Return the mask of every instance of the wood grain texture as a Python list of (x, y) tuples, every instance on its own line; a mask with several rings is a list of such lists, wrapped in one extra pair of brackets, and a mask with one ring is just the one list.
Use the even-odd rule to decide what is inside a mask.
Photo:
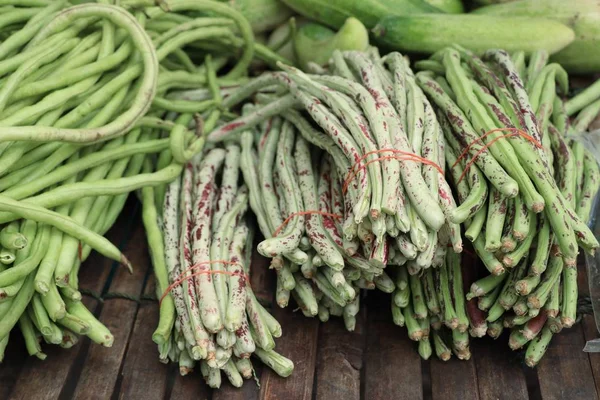
[(241, 388), (236, 388), (231, 385), (223, 373), (223, 383), (220, 389), (213, 391), (212, 400), (255, 400), (259, 399), (260, 393), (260, 389), (254, 379), (246, 380)]
[[(595, 320), (593, 315), (583, 315), (581, 323), (584, 335), (584, 340), (587, 341), (600, 338), (600, 334), (596, 325)], [(597, 394), (600, 396), (600, 353), (588, 353), (588, 356), (593, 376)], [(585, 269), (585, 263), (582, 256), (579, 263), (578, 279), (579, 291), (581, 295), (589, 296), (590, 294), (587, 271)], [(596, 121), (600, 122), (600, 118), (596, 118)]]
[[(103, 399), (110, 398), (114, 391), (136, 316), (138, 308), (138, 303), (129, 299), (115, 298), (106, 298), (103, 304), (99, 319), (110, 330), (114, 337), (114, 343), (112, 347), (108, 348), (96, 345), (90, 347), (84, 361), (83, 368), (73, 398), (78, 399)], [(138, 218), (138, 223), (124, 251), (134, 267), (134, 274), (129, 274), (125, 268), (119, 268), (110, 285), (108, 292), (117, 294), (121, 293), (135, 297), (139, 297), (142, 292), (144, 282), (150, 263), (144, 236), (144, 229)], [(98, 370), (105, 371), (100, 375), (96, 374)]]
[(421, 361), (417, 351), (417, 344), (409, 339), (405, 328), (400, 328), (392, 324), (388, 298), (387, 302), (379, 301), (377, 308), (371, 301), (367, 321), (367, 344), (365, 358), (365, 367), (364, 398), (371, 400), (402, 399), (411, 400), (423, 399)]
[[(446, 398), (451, 399), (476, 400), (480, 399), (477, 382), (477, 376), (475, 362), (472, 357), (469, 361), (464, 361), (453, 358), (446, 362), (439, 360), (433, 353), (430, 363), (431, 387), (433, 399), (442, 399)], [(487, 399), (490, 397), (481, 397), (481, 399)]]
[[(152, 340), (152, 334), (158, 324), (158, 304), (154, 301), (142, 301), (138, 310), (132, 332), (129, 339), (129, 345), (124, 358), (118, 397), (122, 399), (133, 400), (137, 399), (150, 400), (163, 400), (167, 391), (169, 376), (171, 368), (167, 365), (160, 363), (157, 346)], [(154, 276), (150, 274), (144, 291), (145, 295), (155, 295), (155, 283)]]
[(207, 400), (211, 399), (211, 389), (206, 384), (198, 368), (192, 373), (185, 376), (180, 376), (178, 368), (175, 367), (172, 372), (174, 375), (174, 384), (171, 392), (169, 398), (173, 400)]
[(281, 309), (277, 307), (273, 310), (274, 317), (279, 321), (283, 328), (283, 336), (276, 340), (276, 350), (294, 362), (293, 379), (285, 379), (280, 377), (268, 368), (264, 368), (261, 377), (261, 385), (260, 398), (267, 400), (307, 400), (312, 398), (318, 336), (319, 322), (317, 318), (307, 318), (300, 312), (292, 312), (292, 307)]
[(8, 398), (19, 375), (28, 357), (21, 334), (17, 331), (11, 333), (3, 361), (0, 365), (0, 399)]
[(341, 318), (332, 318), (326, 323), (321, 324), (317, 352), (317, 362), (315, 376), (315, 391), (316, 399), (328, 399), (341, 398), (347, 400), (359, 400), (361, 387), (361, 373), (363, 366), (363, 359), (366, 334), (366, 311), (364, 307), (357, 316), (356, 328), (354, 332), (347, 331)]
[(582, 351), (584, 344), (582, 328), (579, 324), (570, 329), (565, 329), (560, 333), (554, 336), (544, 357), (538, 366), (538, 377), (542, 399), (547, 400), (555, 400), (594, 399), (598, 398), (588, 355)]
[[(47, 359), (42, 361), (32, 357), (28, 357), (8, 398), (9, 399), (18, 399), (29, 400), (27, 399), (45, 400), (58, 399), (63, 391), (70, 391), (68, 381), (76, 381), (78, 373), (77, 365), (78, 365), (77, 359), (80, 352), (85, 352), (89, 346), (89, 339), (81, 337), (79, 343), (67, 350), (55, 345), (47, 345), (43, 347), (43, 351), (47, 354)], [(93, 310), (97, 303), (94, 299), (84, 298), (83, 300), (88, 308)]]
[(477, 384), (480, 399), (490, 399), (523, 400), (528, 398), (527, 384), (523, 370), (524, 367), (518, 354), (509, 351), (508, 347), (502, 351), (503, 346), (506, 346), (506, 336), (503, 336), (496, 341), (490, 338), (486, 338), (473, 341), (471, 347), (476, 368), (477, 380)]
[[(585, 315), (582, 320), (582, 324), (585, 340), (587, 341), (600, 338), (600, 334), (598, 332), (593, 315)], [(588, 353), (588, 355), (596, 389), (597, 394), (600, 396), (600, 353)]]
[(258, 253), (256, 249), (256, 241), (254, 248), (250, 272), (250, 281), (252, 289), (259, 301), (266, 306), (273, 304), (275, 283), (275, 273), (269, 269), (270, 261)]

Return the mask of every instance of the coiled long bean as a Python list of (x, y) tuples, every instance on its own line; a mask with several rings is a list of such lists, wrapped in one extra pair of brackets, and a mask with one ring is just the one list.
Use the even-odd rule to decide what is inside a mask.
[(59, 140), (77, 143), (87, 143), (100, 141), (125, 133), (140, 118), (148, 111), (156, 89), (158, 74), (158, 62), (152, 42), (142, 27), (133, 16), (120, 7), (101, 4), (85, 4), (71, 7), (62, 11), (37, 33), (31, 41), (30, 46), (40, 42), (52, 34), (59, 32), (78, 18), (95, 17), (104, 17), (123, 29), (127, 31), (141, 56), (144, 69), (137, 97), (135, 97), (129, 109), (103, 127), (83, 129), (64, 129), (52, 127), (9, 127), (3, 128), (3, 134), (0, 141), (28, 140), (33, 141), (46, 141)]

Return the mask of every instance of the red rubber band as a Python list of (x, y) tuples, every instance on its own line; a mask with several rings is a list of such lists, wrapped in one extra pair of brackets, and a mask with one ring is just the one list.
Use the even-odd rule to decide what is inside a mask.
[(509, 131), (510, 133), (495, 138), (488, 143), (483, 145), (483, 146), (469, 161), (466, 165), (457, 183), (460, 183), (468, 170), (474, 163), (481, 153), (489, 149), (492, 144), (501, 139), (509, 137), (520, 136), (526, 139), (539, 148), (543, 148), (543, 146), (534, 138), (521, 129), (508, 127), (506, 128), (497, 128), (489, 131), (469, 144), (463, 151), (451, 167), (453, 170), (468, 153), (471, 147), (478, 142), (482, 141), (486, 137), (496, 132), (502, 132)]
[[(387, 160), (412, 161), (420, 162), (424, 164), (430, 165), (437, 169), (442, 175), (444, 174), (443, 169), (436, 163), (413, 153), (395, 149), (381, 149), (368, 152), (361, 156), (349, 171), (344, 183), (342, 190), (343, 194), (345, 194), (351, 181), (356, 177), (361, 170), (366, 169), (367, 166), (375, 162), (383, 161)], [(369, 161), (365, 163), (362, 162), (372, 154), (384, 153), (385, 152), (389, 152), (397, 154), (401, 154), (401, 156), (383, 156)]]
[(298, 212), (293, 213), (285, 219), (281, 225), (274, 231), (272, 237), (276, 237), (287, 224), (297, 216), (306, 215), (312, 215), (316, 214), (319, 215), (333, 218), (338, 219), (342, 218), (342, 216), (338, 214), (329, 213), (317, 210), (311, 210)]
[(195, 276), (199, 276), (205, 274), (211, 274), (209, 275), (219, 274), (231, 276), (240, 276), (246, 281), (246, 285), (250, 285), (250, 280), (248, 275), (242, 272), (240, 273), (225, 271), (215, 270), (199, 271), (194, 273), (189, 276), (183, 276), (188, 272), (195, 269), (205, 265), (215, 264), (218, 263), (228, 265), (240, 265), (243, 269), (243, 265), (239, 263), (223, 260), (212, 260), (198, 263), (180, 273), (175, 281), (168, 286), (162, 295), (159, 300), (159, 307), (166, 296), (177, 286), (181, 285), (184, 281), (189, 280)]

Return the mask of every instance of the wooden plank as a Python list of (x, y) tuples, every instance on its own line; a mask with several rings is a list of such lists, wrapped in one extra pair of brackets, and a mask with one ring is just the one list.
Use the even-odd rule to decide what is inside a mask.
[(543, 400), (574, 399), (593, 399), (597, 398), (596, 390), (590, 365), (588, 355), (582, 351), (584, 345), (583, 334), (580, 324), (570, 329), (566, 329), (554, 336), (546, 354), (538, 366), (538, 377), (541, 393)]
[[(590, 314), (583, 315), (581, 323), (585, 341), (596, 339), (600, 337), (595, 321), (594, 316)], [(588, 353), (588, 355), (597, 393), (600, 395), (600, 353)], [(583, 258), (582, 256), (578, 273), (578, 279), (579, 291), (581, 296), (589, 296), (590, 292), (588, 282), (588, 277)], [(600, 117), (595, 120), (600, 122)]]
[(389, 298), (380, 295), (380, 300), (375, 308), (371, 302), (368, 309), (369, 313), (367, 320), (367, 345), (365, 359), (365, 377), (364, 398), (376, 400), (382, 399), (414, 400), (423, 399), (423, 392), (421, 362), (420, 357), (417, 352), (417, 344), (409, 339), (405, 328), (399, 328), (392, 323), (391, 313), (389, 309)]
[[(47, 355), (47, 359), (43, 361), (30, 357), (26, 361), (8, 399), (34, 399), (38, 400), (54, 399), (58, 399), (64, 389), (68, 391), (68, 384), (72, 371), (77, 371), (74, 367), (77, 358), (80, 352), (85, 352), (89, 344), (88, 338), (80, 338), (79, 343), (72, 348), (66, 350), (54, 345), (44, 346), (43, 350)], [(88, 308), (93, 310), (97, 302), (89, 298), (84, 298), (83, 300)]]
[(191, 374), (184, 376), (180, 376), (178, 368), (175, 368), (173, 372), (175, 373), (175, 378), (174, 385), (169, 398), (175, 400), (207, 400), (211, 398), (211, 389), (206, 384), (198, 368)]
[[(73, 398), (78, 399), (101, 399), (110, 398), (114, 390), (136, 315), (138, 308), (138, 303), (129, 299), (115, 298), (106, 298), (100, 314), (99, 320), (106, 325), (114, 336), (114, 345), (110, 348), (99, 346), (91, 346), (84, 361), (83, 368)], [(123, 294), (137, 297), (141, 294), (144, 282), (150, 263), (145, 237), (144, 227), (137, 217), (137, 225), (125, 248), (124, 253), (132, 263), (134, 270), (133, 274), (129, 274), (125, 268), (119, 268), (112, 281), (109, 288), (109, 293)]]
[(315, 381), (316, 399), (329, 399), (340, 398), (348, 400), (359, 400), (361, 387), (361, 372), (363, 368), (363, 358), (366, 335), (366, 308), (362, 307), (361, 311), (357, 316), (356, 328), (354, 332), (347, 331), (341, 318), (333, 318), (320, 326), (317, 354), (317, 361)]
[(269, 368), (264, 368), (261, 378), (260, 398), (270, 400), (306, 400), (312, 398), (318, 336), (319, 322), (317, 318), (307, 318), (300, 312), (293, 312), (291, 307), (284, 309), (277, 307), (273, 310), (273, 314), (283, 327), (283, 336), (276, 340), (276, 350), (294, 362), (294, 371), (291, 379), (281, 378)]
[[(582, 320), (582, 324), (584, 335), (586, 341), (600, 338), (600, 334), (598, 332), (593, 315), (585, 315)], [(597, 393), (600, 394), (600, 353), (588, 353), (590, 363)]]
[[(564, 329), (561, 333), (554, 335), (547, 351), (537, 369), (541, 395), (544, 400), (573, 399), (598, 399), (589, 355), (582, 351), (585, 344), (583, 329), (581, 324), (577, 324), (569, 329)], [(581, 265), (578, 276), (578, 285), (581, 292), (586, 294), (588, 289), (585, 271)]]
[(275, 276), (275, 273), (269, 269), (270, 260), (260, 255), (257, 251), (255, 244), (253, 252), (250, 274), (250, 281), (252, 289), (259, 301), (266, 306), (272, 306), (274, 298)]
[[(130, 400), (140, 399), (149, 400), (163, 400), (167, 391), (170, 367), (159, 362), (157, 346), (152, 340), (152, 334), (158, 324), (158, 304), (154, 301), (142, 301), (138, 311), (129, 341), (129, 346), (126, 353), (121, 374), (122, 378), (118, 398)], [(155, 284), (154, 277), (151, 272), (144, 293), (148, 295), (155, 295)]]
[[(246, 380), (241, 388), (236, 388), (231, 385), (223, 373), (223, 382), (221, 388), (213, 391), (212, 400), (254, 400), (259, 398), (260, 389), (254, 379)], [(253, 360), (255, 365), (260, 362), (257, 360)]]
[[(479, 395), (476, 370), (473, 358), (467, 361), (462, 361), (454, 358), (446, 362), (439, 360), (433, 353), (430, 363), (431, 384), (432, 396), (434, 400), (447, 398), (467, 400), (479, 400)], [(490, 397), (480, 397), (486, 399)]]
[(528, 398), (527, 384), (521, 361), (518, 354), (511, 352), (508, 348), (504, 337), (498, 341), (487, 338), (473, 340), (471, 346), (475, 361), (477, 376), (477, 384), (479, 391), (479, 397), (482, 399), (504, 399), (519, 400)]
[(4, 358), (0, 366), (0, 399), (7, 399), (28, 357), (22, 336), (18, 330), (16, 330), (10, 334), (8, 345), (6, 349)]

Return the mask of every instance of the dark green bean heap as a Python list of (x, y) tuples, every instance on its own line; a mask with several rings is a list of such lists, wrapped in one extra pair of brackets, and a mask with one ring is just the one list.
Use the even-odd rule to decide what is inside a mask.
[(6, 12), (29, 16), (3, 29), (5, 38), (0, 45), (0, 116), (0, 209), (1, 213), (0, 320), (0, 360), (3, 356), (12, 329), (18, 324), (30, 354), (45, 359), (39, 340), (71, 348), (81, 333), (106, 346), (112, 346), (113, 336), (82, 304), (77, 281), (79, 267), (93, 249), (132, 268), (120, 251), (102, 236), (115, 221), (125, 202), (126, 193), (156, 180), (166, 182), (180, 173), (172, 168), (159, 174), (139, 176), (145, 154), (160, 151), (169, 147), (169, 140), (152, 140), (154, 133), (132, 128), (149, 109), (155, 91), (158, 68), (152, 43), (132, 14), (113, 6), (95, 4), (66, 8), (66, 1), (36, 2), (33, 7), (16, 7)]
[[(236, 83), (243, 78), (254, 53), (252, 33), (246, 20), (238, 13), (218, 2), (171, 0), (169, 13), (149, 2), (150, 7), (142, 10), (143, 2), (118, 6), (94, 3), (72, 6), (65, 1), (16, 2), (2, 9), (10, 25), (0, 26), (3, 37), (0, 49), (0, 221), (0, 361), (13, 329), (18, 323), (30, 354), (44, 358), (39, 339), (66, 347), (71, 347), (82, 333), (107, 347), (113, 343), (113, 335), (82, 305), (77, 276), (80, 265), (93, 249), (132, 268), (120, 251), (102, 236), (113, 224), (123, 207), (128, 193), (149, 186), (157, 186), (157, 199), (164, 193), (166, 184), (181, 175), (184, 164), (202, 149), (205, 140), (196, 133), (221, 117), (218, 101), (219, 85)], [(200, 45), (216, 37), (236, 42), (228, 58), (223, 51), (213, 57), (205, 50), (189, 51), (188, 46)], [(217, 71), (236, 55), (239, 48), (242, 55), (223, 77), (217, 78)], [(169, 341), (170, 328), (155, 336), (160, 343)], [(200, 90), (209, 101), (188, 97), (190, 88), (197, 97)], [(169, 295), (161, 304), (167, 308), (174, 303)], [(198, 11), (212, 14), (199, 19)], [(159, 279), (162, 291), (169, 284)]]
[(465, 224), (465, 236), (470, 240), (490, 275), (473, 282), (466, 296), (468, 315), (471, 321), (471, 335), (498, 337), (504, 328), (511, 328), (509, 345), (514, 350), (526, 347), (526, 363), (533, 367), (541, 359), (553, 334), (575, 323), (578, 290), (576, 260), (579, 246), (592, 253), (599, 245), (587, 226), (593, 198), (599, 187), (597, 162), (585, 149), (581, 141), (569, 139), (572, 133), (582, 134), (599, 111), (600, 105), (592, 103), (571, 124), (568, 117), (594, 99), (590, 96), (570, 100), (565, 103), (571, 106), (568, 114), (561, 98), (568, 91), (568, 76), (559, 64), (547, 64), (548, 56), (545, 52), (534, 52), (527, 65), (522, 53), (511, 57), (502, 51), (488, 51), (482, 59), (461, 48), (449, 48), (416, 65), (425, 71), (417, 73), (417, 82), (435, 105), (446, 142), (446, 163), (461, 207), (469, 212), (451, 217), (451, 221)]

